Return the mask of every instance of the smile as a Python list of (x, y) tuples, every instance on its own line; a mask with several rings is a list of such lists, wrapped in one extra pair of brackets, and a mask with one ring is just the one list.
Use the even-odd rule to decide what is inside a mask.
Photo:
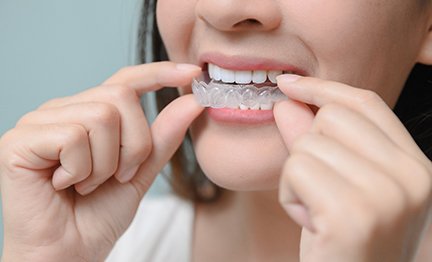
[(192, 89), (198, 101), (202, 106), (216, 108), (225, 108), (245, 110), (272, 110), (274, 103), (288, 98), (276, 87), (276, 77), (284, 73), (293, 73), (280, 70), (231, 70), (220, 67), (214, 64), (209, 63), (207, 72), (199, 79), (195, 79), (192, 85)]
[(209, 63), (208, 66), (208, 73), (210, 78), (214, 80), (223, 82), (224, 83), (247, 84), (262, 84), (266, 82), (270, 82), (276, 85), (276, 76), (287, 73), (294, 73), (290, 71), (274, 70), (233, 70), (225, 69), (216, 65)]

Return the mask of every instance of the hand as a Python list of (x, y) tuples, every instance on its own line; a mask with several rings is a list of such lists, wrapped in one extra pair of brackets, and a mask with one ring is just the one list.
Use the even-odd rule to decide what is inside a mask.
[(4, 259), (24, 261), (86, 261), (103, 260), (119, 237), (126, 229), (132, 220), (140, 201), (158, 173), (171, 157), (180, 144), (189, 125), (203, 110), (191, 95), (182, 96), (171, 103), (159, 114), (150, 128), (140, 105), (140, 95), (167, 86), (182, 86), (190, 83), (192, 78), (200, 73), (199, 67), (179, 65), (169, 62), (161, 62), (130, 67), (121, 70), (101, 85), (74, 96), (52, 100), (22, 118), (14, 129), (5, 134), (0, 141), (0, 166), (5, 238)]
[[(301, 240), (301, 261), (410, 261), (416, 253), (421, 236), (427, 225), (427, 219), (430, 209), (432, 174), (431, 163), (417, 146), (402, 124), (380, 97), (371, 91), (352, 87), (338, 83), (305, 77), (294, 81), (282, 76), (278, 78), (278, 86), (292, 100), (279, 103), (275, 107), (274, 112), (277, 125), (291, 154), (284, 167), (280, 183), (280, 200), (287, 213), (303, 228)], [(300, 119), (287, 119), (283, 113), (289, 110), (297, 110)], [(316, 116), (305, 103), (319, 108)], [(304, 124), (299, 127), (295, 125), (298, 120)]]

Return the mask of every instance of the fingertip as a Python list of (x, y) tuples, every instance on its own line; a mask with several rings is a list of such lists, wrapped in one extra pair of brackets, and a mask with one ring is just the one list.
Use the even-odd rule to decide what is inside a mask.
[(198, 77), (202, 73), (200, 68), (194, 65), (184, 64), (177, 64), (174, 66), (174, 70), (168, 71), (159, 71), (156, 79), (160, 86), (171, 87), (179, 87), (183, 86), (190, 85), (192, 81), (192, 79)]
[(74, 183), (74, 178), (72, 174), (65, 170), (63, 166), (60, 166), (54, 171), (52, 179), (52, 184), (55, 190), (59, 191), (65, 189), (70, 186)]
[(305, 228), (309, 230), (309, 231), (313, 233), (317, 232), (311, 220), (311, 217), (307, 208), (303, 205), (301, 204), (292, 203), (288, 204), (284, 204), (282, 205), (287, 214), (300, 226)]
[(284, 74), (276, 77), (277, 85), (281, 91), (290, 97), (290, 91), (296, 87), (300, 81), (301, 80), (305, 78), (301, 76), (293, 74)]
[(202, 74), (202, 68), (196, 65), (192, 64), (187, 64), (181, 63), (183, 64), (176, 64), (176, 70), (182, 73), (188, 73), (190, 78), (188, 80), (187, 84), (189, 84), (191, 79), (197, 77)]
[(86, 185), (82, 186), (82, 185), (77, 184), (75, 185), (75, 189), (80, 195), (84, 196), (88, 195), (94, 191), (96, 190), (99, 185)]
[(294, 74), (283, 74), (276, 77), (277, 83), (289, 84), (292, 83), (296, 82), (302, 78), (303, 78), (302, 76)]
[(115, 176), (116, 179), (122, 184), (124, 184), (132, 180), (133, 178), (137, 173), (140, 166), (136, 166), (138, 167), (135, 167), (118, 172)]
[(172, 102), (174, 107), (181, 107), (185, 109), (187, 109), (190, 114), (198, 116), (200, 113), (204, 111), (205, 107), (199, 104), (197, 100), (193, 94), (187, 94), (182, 96), (181, 96)]

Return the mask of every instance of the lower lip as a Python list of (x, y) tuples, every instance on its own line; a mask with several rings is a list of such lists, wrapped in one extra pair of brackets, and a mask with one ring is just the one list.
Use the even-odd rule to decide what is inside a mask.
[(258, 125), (273, 123), (274, 119), (273, 110), (247, 110), (233, 109), (223, 108), (219, 109), (213, 108), (207, 108), (207, 113), (210, 118), (218, 122), (221, 122), (237, 124)]

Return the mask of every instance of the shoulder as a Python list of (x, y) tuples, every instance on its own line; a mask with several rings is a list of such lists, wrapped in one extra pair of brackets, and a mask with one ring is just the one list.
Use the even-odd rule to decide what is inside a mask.
[(194, 213), (194, 208), (192, 203), (171, 194), (161, 196), (146, 196), (141, 202), (134, 219), (130, 226), (119, 240), (118, 240), (106, 261), (112, 262), (117, 261), (189, 261), (189, 255), (191, 247)]

